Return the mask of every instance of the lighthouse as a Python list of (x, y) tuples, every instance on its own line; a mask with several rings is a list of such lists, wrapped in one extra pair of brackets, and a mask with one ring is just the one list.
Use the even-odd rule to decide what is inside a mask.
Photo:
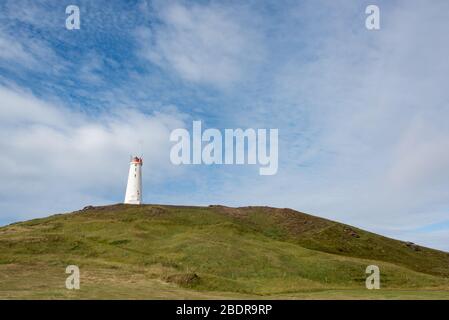
[(130, 166), (127, 185), (124, 203), (127, 204), (142, 204), (142, 187), (141, 168), (143, 164), (142, 158), (136, 157), (132, 157), (130, 162)]

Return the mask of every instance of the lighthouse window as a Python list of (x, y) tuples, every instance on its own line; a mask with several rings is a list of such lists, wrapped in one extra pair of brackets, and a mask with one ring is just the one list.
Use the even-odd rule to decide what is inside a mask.
[(136, 177), (136, 173), (134, 176)]

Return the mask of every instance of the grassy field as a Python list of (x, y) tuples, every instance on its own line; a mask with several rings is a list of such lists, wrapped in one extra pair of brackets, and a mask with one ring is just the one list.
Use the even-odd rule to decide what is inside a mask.
[[(14, 224), (0, 228), (0, 299), (274, 299), (449, 299), (449, 254), (387, 238), (352, 227), (291, 210), (261, 207), (230, 208), (220, 206), (200, 207), (160, 206), (150, 205), (134, 206), (120, 205), (93, 208)], [(67, 290), (65, 286), (65, 267), (72, 264), (79, 266), (81, 273), (81, 290)], [(381, 290), (367, 290), (365, 286), (365, 267), (372, 264), (379, 266), (381, 273)]]

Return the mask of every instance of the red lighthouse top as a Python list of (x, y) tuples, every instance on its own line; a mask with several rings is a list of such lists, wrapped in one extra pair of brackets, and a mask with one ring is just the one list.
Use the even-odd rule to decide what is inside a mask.
[(143, 159), (138, 157), (133, 157), (131, 161), (132, 163), (136, 163), (142, 165), (143, 165)]

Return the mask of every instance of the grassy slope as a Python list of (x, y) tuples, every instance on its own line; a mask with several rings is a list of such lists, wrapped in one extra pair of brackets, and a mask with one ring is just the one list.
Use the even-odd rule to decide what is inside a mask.
[[(113, 205), (23, 222), (0, 228), (0, 298), (247, 298), (449, 298), (449, 254), (435, 250), (412, 246), (351, 227), (291, 210), (260, 207), (232, 208), (218, 206), (210, 207), (140, 206)], [(365, 289), (365, 267), (371, 263), (381, 268), (381, 290), (375, 292)], [(65, 267), (71, 263), (81, 268), (81, 291), (65, 290)]]

